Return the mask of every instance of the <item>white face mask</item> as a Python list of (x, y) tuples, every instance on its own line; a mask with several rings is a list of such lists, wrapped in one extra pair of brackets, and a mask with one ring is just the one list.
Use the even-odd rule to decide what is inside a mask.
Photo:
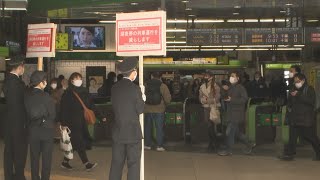
[(293, 78), (294, 77), (294, 73), (290, 72), (289, 74), (289, 78)]
[(57, 84), (53, 83), (52, 85), (51, 83), (51, 88), (54, 89), (58, 88), (57, 87)]
[(135, 71), (134, 70), (135, 74), (132, 81), (135, 81), (137, 77), (137, 72)]
[(79, 87), (82, 85), (83, 81), (81, 80), (74, 80), (73, 83), (74, 86)]
[(296, 88), (300, 89), (303, 85), (303, 82), (299, 82), (301, 83), (295, 83)]
[(238, 80), (234, 77), (230, 77), (230, 79), (229, 80), (231, 84), (234, 84), (238, 82)]

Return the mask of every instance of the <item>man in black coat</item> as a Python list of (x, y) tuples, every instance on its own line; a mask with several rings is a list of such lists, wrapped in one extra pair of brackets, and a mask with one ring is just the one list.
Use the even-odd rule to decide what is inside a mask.
[[(55, 104), (52, 98), (44, 90), (47, 85), (46, 73), (41, 71), (35, 71), (31, 76), (30, 80), (30, 84), (32, 88), (26, 93), (25, 98), (25, 104), (29, 125), (29, 136), (30, 150), (31, 172), (32, 180), (49, 180), (50, 178), (52, 155), (54, 145), (53, 141), (55, 129), (54, 130), (55, 116), (56, 118)], [(39, 168), (40, 154), (42, 158), (42, 164), (41, 179), (39, 173)]]
[(118, 68), (124, 74), (124, 78), (113, 86), (111, 96), (112, 107), (115, 115), (115, 120), (112, 132), (113, 145), (112, 150), (112, 162), (110, 171), (109, 180), (121, 180), (124, 163), (127, 159), (128, 173), (128, 180), (140, 180), (140, 168), (142, 145), (142, 132), (139, 120), (139, 115), (143, 113), (144, 107), (145, 95), (142, 95), (141, 89), (133, 83), (137, 76), (136, 66), (138, 61), (136, 58), (128, 58), (119, 64)]
[(294, 90), (290, 93), (288, 101), (288, 111), (290, 131), (289, 138), (289, 142), (287, 146), (285, 146), (284, 155), (279, 157), (280, 159), (285, 160), (293, 160), (294, 158), (297, 140), (298, 136), (303, 138), (310, 143), (311, 143), (314, 150), (316, 154), (315, 160), (320, 160), (320, 142), (316, 134), (315, 127), (315, 109), (316, 99), (315, 92), (313, 87), (308, 85), (306, 81), (306, 77), (302, 74), (296, 74), (294, 77), (294, 86), (295, 84)]
[(24, 72), (24, 57), (15, 57), (8, 62), (10, 73), (7, 74), (4, 85), (4, 94), (6, 99), (7, 107), (7, 116), (5, 122), (5, 138), (4, 161), (4, 172), (5, 180), (25, 180), (24, 171), (26, 161), (27, 151), (27, 131), (26, 126), (27, 124), (26, 113), (24, 105), (24, 95), (26, 86), (20, 77)]

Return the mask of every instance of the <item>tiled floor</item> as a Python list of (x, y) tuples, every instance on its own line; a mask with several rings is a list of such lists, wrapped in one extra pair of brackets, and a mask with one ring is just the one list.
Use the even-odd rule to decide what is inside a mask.
[[(279, 151), (276, 145), (257, 147), (254, 156), (246, 156), (241, 154), (241, 148), (237, 148), (235, 154), (231, 157), (220, 157), (215, 154), (209, 154), (205, 152), (205, 146), (187, 147), (180, 144), (168, 147), (168, 151), (162, 153), (151, 151), (146, 152), (145, 171), (145, 180), (211, 180), (215, 179), (232, 180), (270, 180), (274, 179), (285, 180), (317, 180), (320, 176), (320, 162), (315, 162), (311, 160), (313, 154), (309, 147), (305, 147), (298, 149), (298, 156), (295, 162), (284, 162), (280, 161), (275, 158)], [(99, 162), (99, 166), (92, 172), (85, 172), (77, 155), (72, 163), (75, 168), (73, 171), (66, 171), (59, 168), (62, 157), (57, 145), (54, 154), (54, 160), (52, 172), (52, 180), (107, 180), (111, 159), (111, 147), (95, 147), (92, 151), (88, 151), (90, 160)], [(3, 155), (3, 145), (1, 142), (0, 147), (1, 152), (0, 161), (0, 180), (3, 180), (3, 169), (2, 165)], [(27, 176), (30, 180), (30, 168), (28, 159), (26, 171)], [(126, 179), (124, 174), (124, 180)]]

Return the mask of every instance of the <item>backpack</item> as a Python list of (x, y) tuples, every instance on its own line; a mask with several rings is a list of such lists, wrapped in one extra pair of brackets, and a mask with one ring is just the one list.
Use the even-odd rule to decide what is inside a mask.
[(145, 92), (146, 98), (146, 104), (151, 105), (157, 105), (161, 104), (162, 99), (162, 95), (160, 89), (162, 82), (158, 80), (152, 80), (148, 83), (147, 84)]

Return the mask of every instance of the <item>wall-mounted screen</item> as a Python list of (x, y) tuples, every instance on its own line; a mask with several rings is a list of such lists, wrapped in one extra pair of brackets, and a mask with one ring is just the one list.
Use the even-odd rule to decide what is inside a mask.
[(105, 48), (105, 27), (101, 26), (67, 26), (66, 28), (66, 32), (68, 32), (72, 40), (72, 45), (74, 50), (104, 50)]

